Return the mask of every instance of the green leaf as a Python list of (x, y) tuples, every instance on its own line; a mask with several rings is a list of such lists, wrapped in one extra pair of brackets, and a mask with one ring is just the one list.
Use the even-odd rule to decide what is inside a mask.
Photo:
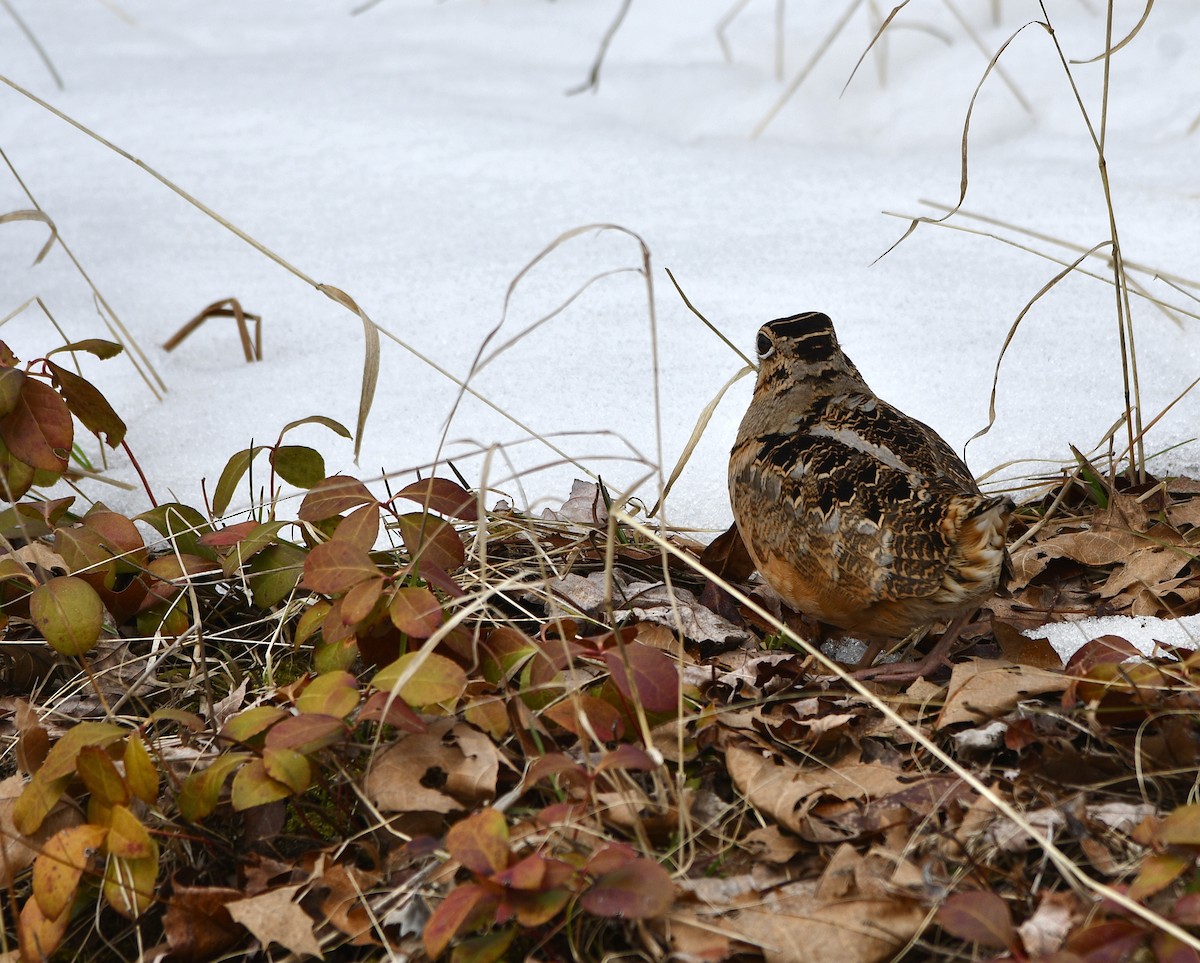
[(325, 416), (315, 415), (290, 422), (281, 430), (280, 439), (288, 432), (300, 426), (307, 424), (319, 424), (330, 429), (342, 437), (348, 439), (352, 437), (351, 432), (339, 422)]
[(71, 413), (63, 399), (50, 387), (34, 378), (26, 377), (21, 385), (16, 407), (0, 419), (0, 436), (13, 456), (30, 467), (55, 472), (63, 472), (67, 466), (67, 457), (73, 444), (73, 423)]
[(305, 688), (296, 701), (296, 707), (302, 713), (316, 713), (343, 719), (358, 707), (361, 697), (356, 679), (351, 673), (344, 671), (333, 671), (324, 673), (316, 678)]
[[(251, 523), (241, 532), (242, 538), (232, 540), (230, 549), (221, 561), (223, 573), (228, 577), (243, 567), (248, 560), (278, 541), (278, 533), (288, 523), (279, 521), (263, 523)], [(215, 542), (207, 541), (214, 547), (220, 547)], [(219, 536), (222, 532), (212, 533)]]
[(125, 438), (127, 427), (100, 391), (86, 379), (48, 360), (46, 364), (69, 409), (87, 429), (98, 437), (103, 435), (106, 444), (113, 448), (118, 447)]
[(279, 446), (270, 452), (270, 462), (279, 476), (289, 483), (303, 489), (309, 489), (325, 478), (325, 467), (324, 460), (320, 453), (311, 448), (303, 446)]
[(129, 790), (114, 763), (105, 750), (95, 746), (86, 746), (79, 751), (76, 761), (76, 769), (89, 793), (107, 806), (122, 805), (128, 802), (130, 797)]
[(397, 693), (407, 704), (416, 708), (455, 702), (467, 688), (467, 674), (453, 661), (435, 653), (410, 652), (378, 671), (372, 681), (373, 686), (383, 691), (389, 691), (407, 675), (407, 679)]
[(135, 919), (154, 905), (158, 870), (158, 845), (151, 839), (152, 855), (144, 858), (130, 859), (115, 857), (108, 859), (102, 890), (105, 901), (116, 911), (127, 918)]
[(7, 415), (14, 410), (19, 401), (22, 386), (27, 376), (25, 372), (17, 368), (5, 367), (0, 367), (0, 417)]
[(244, 710), (226, 721), (220, 733), (223, 737), (237, 742), (249, 744), (256, 737), (263, 734), (272, 726), (291, 714), (279, 706), (260, 705)]
[(212, 506), (214, 515), (219, 517), (224, 515), (236, 489), (255, 457), (266, 446), (255, 446), (236, 453), (230, 458), (221, 474), (214, 492)]
[(239, 770), (234, 778), (231, 791), (231, 804), (233, 809), (238, 812), (285, 798), (292, 794), (288, 786), (270, 777), (267, 773), (262, 760), (254, 759)]
[(135, 733), (130, 735), (126, 741), (123, 757), (125, 772), (125, 779), (131, 794), (149, 805), (153, 805), (158, 799), (159, 781), (158, 772), (140, 736)]
[(464, 940), (452, 950), (449, 963), (492, 963), (505, 958), (518, 930), (514, 925), (504, 928), (491, 931), (482, 935)]
[(212, 561), (216, 561), (216, 553), (209, 548), (200, 544), (200, 538), (213, 530), (203, 515), (192, 507), (178, 503), (165, 503), (135, 517), (135, 520), (147, 523), (161, 535), (175, 545), (182, 554), (198, 556)]
[(297, 622), (293, 638), (293, 646), (298, 647), (308, 641), (320, 628), (326, 616), (332, 607), (330, 603), (324, 600), (319, 600), (308, 606), (301, 615)]
[(255, 605), (262, 609), (270, 609), (284, 599), (294, 590), (300, 579), (307, 553), (297, 546), (287, 542), (281, 542), (270, 546), (258, 553), (244, 569), (251, 588)]
[(312, 779), (311, 766), (307, 756), (292, 749), (280, 748), (271, 748), (264, 751), (263, 758), (263, 765), (268, 776), (287, 787), (294, 794), (300, 794), (309, 788)]
[(91, 650), (98, 641), (103, 624), (105, 609), (100, 597), (88, 583), (74, 576), (59, 576), (32, 591), (29, 602), (31, 619), (51, 647), (63, 655), (77, 657)]
[(208, 816), (217, 806), (222, 788), (230, 773), (252, 757), (249, 753), (226, 753), (219, 756), (203, 771), (192, 773), (184, 781), (175, 802), (182, 817), (191, 822), (196, 822)]
[(93, 355), (103, 360), (107, 360), (120, 354), (123, 350), (122, 346), (114, 342), (102, 339), (86, 339), (70, 343), (54, 349), (47, 353), (47, 358), (55, 354), (66, 352), (83, 351)]

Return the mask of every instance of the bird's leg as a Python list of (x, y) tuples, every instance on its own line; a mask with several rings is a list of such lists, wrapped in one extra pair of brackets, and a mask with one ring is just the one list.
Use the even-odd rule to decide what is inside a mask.
[[(865, 651), (856, 664), (860, 670), (870, 668), (882, 652), (890, 640), (885, 637), (878, 637), (865, 640), (867, 646)], [(892, 651), (897, 651), (907, 649), (919, 642), (928, 631), (928, 626), (915, 629), (894, 645)]]
[(890, 663), (879, 666), (872, 666), (868, 664), (866, 668), (856, 670), (853, 675), (860, 680), (899, 682), (910, 682), (930, 674), (943, 664), (948, 664), (948, 657), (950, 650), (974, 612), (970, 612), (955, 618), (948, 626), (931, 651), (921, 660)]

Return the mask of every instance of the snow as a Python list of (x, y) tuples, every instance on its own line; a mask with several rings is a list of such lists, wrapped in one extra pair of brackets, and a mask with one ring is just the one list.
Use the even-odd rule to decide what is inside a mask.
[(1186, 616), (1176, 619), (1140, 617), (1108, 616), (1068, 622), (1054, 623), (1023, 633), (1031, 638), (1046, 638), (1064, 662), (1086, 642), (1107, 635), (1116, 635), (1131, 643), (1145, 656), (1163, 656), (1165, 648), (1200, 649), (1200, 616)]
[[(449, 455), (464, 474), (533, 509), (559, 501), (587, 470), (653, 504), (659, 458), (669, 473), (704, 406), (743, 363), (679, 301), (663, 271), (671, 267), (695, 306), (746, 351), (763, 321), (815, 307), (832, 314), (848, 352), (880, 396), (933, 425), (957, 448), (986, 423), (992, 373), (1010, 324), (1060, 266), (991, 239), (925, 225), (882, 260), (908, 223), (880, 212), (931, 213), (922, 197), (953, 204), (959, 195), (961, 124), (987, 60), (943, 4), (911, 4), (841, 92), (875, 27), (864, 4), (760, 138), (750, 135), (787, 86), (774, 76), (775, 3), (751, 0), (729, 26), (730, 63), (713, 32), (731, 0), (637, 0), (612, 43), (596, 93), (565, 95), (584, 80), (618, 0), (576, 4), (529, 0), (384, 0), (362, 13), (329, 1), (12, 0), (66, 80), (59, 92), (27, 40), (0, 14), (3, 74), (161, 173), (314, 280), (344, 289), (386, 331), (378, 389), (357, 467), (349, 444), (314, 426), (288, 437), (323, 449), (329, 472), (402, 473)], [(158, 401), (123, 358), (83, 367), (130, 423), (129, 442), (158, 495), (198, 503), (234, 450), (274, 440), (284, 423), (316, 413), (355, 426), (363, 351), (362, 322), (184, 201), (144, 171), (12, 90), (0, 86), (0, 146), (171, 389)], [(982, 87), (971, 116), (968, 209), (1090, 248), (1108, 236), (1108, 222), (1094, 148), (1047, 32), (1037, 3), (1009, 0), (995, 25), (988, 4), (959, 4), (989, 51), (1015, 35), (999, 64), (1034, 108), (1029, 114), (994, 72)], [(1151, 276), (1200, 277), (1196, 173), (1200, 76), (1194, 67), (1200, 7), (1159, 0), (1141, 34), (1113, 57), (1105, 151), (1125, 258), (1153, 267), (1139, 279), (1153, 295), (1200, 314), (1200, 302)], [(995, 427), (967, 450), (972, 470), (1017, 479), (1042, 472), (1101, 440), (1124, 406), (1111, 286), (1076, 274), (1054, 287), (1025, 316), (1001, 365)], [(105, 336), (89, 291), (60, 249), (32, 268), (46, 226), (23, 222), (0, 225), (0, 317), (38, 295), (70, 338)], [(729, 524), (725, 457), (751, 390), (746, 378), (725, 397), (667, 505), (671, 524), (715, 530)], [(1133, 299), (1145, 421), (1159, 413), (1198, 373), (1200, 333)], [(264, 318), (265, 362), (244, 364), (231, 320), (211, 320), (171, 355), (159, 345), (207, 303), (232, 296)], [(785, 78), (808, 62), (846, 6), (795, 0), (785, 6)], [(1146, 442), (1160, 472), (1200, 472), (1191, 395), (1153, 427)], [(1104, 49), (1103, 5), (1057, 0), (1046, 4), (1067, 58), (1088, 59)], [(493, 348), (550, 313), (591, 279), (613, 270), (471, 379), (505, 418), (401, 347), (401, 341), (461, 379), (500, 320)], [(28, 309), (0, 332), (24, 359), (42, 354), (56, 339), (40, 312)], [(1098, 133), (1102, 63), (1072, 68)], [(582, 233), (549, 252), (504, 299), (512, 279), (563, 232), (598, 222), (627, 230)], [(0, 213), (30, 206), (15, 180), (0, 167)], [(145, 508), (144, 494), (91, 487), (90, 493), (127, 512)], [(1142, 5), (1118, 5), (1114, 37), (1132, 29)], [(655, 327), (649, 315), (639, 236), (650, 255)], [(652, 338), (657, 335), (661, 421), (656, 432)], [(111, 474), (136, 482), (123, 453), (114, 454)]]

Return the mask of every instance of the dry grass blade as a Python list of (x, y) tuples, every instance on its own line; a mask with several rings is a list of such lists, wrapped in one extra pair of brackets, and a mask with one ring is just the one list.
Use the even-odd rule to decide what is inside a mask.
[(1141, 436), (1141, 404), (1133, 325), (1130, 311), (1129, 294), (1115, 214), (1105, 152), (1110, 85), (1113, 18), (1113, 0), (1107, 4), (1104, 74), (1102, 87), (1100, 129), (1097, 133), (1062, 47), (1052, 26), (1043, 0), (1038, 0), (1045, 19), (1043, 25), (1049, 34), (1097, 154), (1097, 163), (1110, 226), (1117, 321), (1130, 448), (1137, 453), (1130, 463), (1130, 475), (1144, 481), (1144, 449), (1140, 441), (1135, 442), (1135, 435)]
[(1138, 21), (1126, 36), (1114, 45), (1108, 47), (1103, 51), (1092, 58), (1069, 61), (1073, 64), (1085, 64), (1094, 63), (1105, 59), (1123, 48), (1135, 38), (1146, 22), (1153, 8), (1154, 0), (1147, 0), (1143, 13)]
[(597, 53), (586, 81), (577, 87), (567, 91), (568, 95), (575, 95), (588, 90), (598, 91), (600, 72), (609, 47), (625, 18), (632, 4), (632, 0), (622, 0), (622, 4), (603, 36)]
[(960, 194), (957, 204), (940, 218), (920, 217), (913, 219), (904, 234), (881, 254), (876, 261), (881, 259), (893, 251), (923, 223), (937, 223), (945, 220), (957, 212), (965, 200), (968, 188), (968, 146), (970, 125), (978, 97), (989, 76), (996, 68), (1001, 57), (1010, 44), (1029, 27), (1036, 25), (1050, 30), (1049, 26), (1038, 21), (1034, 21), (1023, 25), (1011, 34), (993, 55), (972, 94), (964, 122), (961, 139), (960, 170)]
[[(964, 16), (952, 0), (943, 0), (944, 4), (951, 13), (967, 35), (985, 57), (990, 56), (990, 52), (983, 40), (971, 24)], [(1001, 65), (996, 64), (996, 74), (1009, 89), (1025, 111), (1030, 115), (1034, 114), (1034, 108), (1023, 95), (1015, 82), (1008, 74)]]
[[(210, 317), (231, 317), (235, 319), (246, 362), (251, 363), (262, 360), (262, 320), (260, 315), (245, 312), (237, 298), (226, 298), (208, 305), (178, 330), (173, 336), (163, 343), (164, 350), (171, 352)], [(255, 335), (252, 342), (247, 324), (247, 318), (255, 323)]]
[(0, 224), (22, 221), (39, 221), (45, 223), (50, 228), (50, 236), (45, 243), (33, 261), (34, 265), (40, 264), (52, 248), (58, 236), (56, 226), (53, 221), (43, 210), (19, 210), (0, 215)]
[(380, 369), (380, 344), (379, 329), (352, 297), (342, 290), (331, 285), (319, 284), (316, 288), (337, 303), (356, 314), (362, 323), (364, 334), (364, 358), (360, 392), (360, 400), (355, 433), (355, 459), (359, 455), (366, 422), (372, 407)]
[[(663, 488), (662, 498), (665, 498), (684, 469), (708, 425), (713, 414), (729, 389), (744, 377), (757, 371), (753, 366), (747, 365), (741, 369), (726, 382), (718, 392), (706, 405), (698, 417), (695, 426)], [(648, 517), (656, 517), (661, 501), (653, 506), (648, 513)]]
[[(91, 291), (101, 318), (115, 340), (128, 348), (126, 354), (134, 368), (155, 397), (161, 400), (161, 393), (166, 391), (165, 384), (136, 341), (116, 313), (110, 306), (64, 239), (55, 232), (59, 246)], [(0, 157), (36, 211), (45, 213), (1, 146)], [(0, 81), (8, 82), (1, 74)]]
[(1043, 296), (1069, 274), (1075, 270), (1082, 261), (1094, 251), (1109, 244), (1106, 240), (1079, 257), (1077, 261), (1063, 269), (1041, 287), (1037, 293), (1023, 307), (1010, 327), (997, 358), (989, 401), (989, 415), (987, 425), (971, 436), (964, 446), (964, 450), (973, 441), (987, 434), (994, 424), (996, 416), (996, 400), (1000, 367), (1009, 346), (1020, 324), (1026, 315)]
[(791, 81), (782, 95), (754, 129), (750, 138), (757, 140), (804, 82), (811, 72), (815, 68), (842, 31), (864, 0), (851, 0), (841, 16), (830, 32), (816, 49), (810, 59)]
[(33, 32), (19, 15), (8, 0), (0, 0), (5, 10), (34, 49), (53, 79), (56, 86), (60, 91), (65, 88), (61, 77), (47, 53)]
[[(1037, 256), (1061, 266), (1066, 266), (1072, 263), (1041, 250), (997, 234), (950, 223), (942, 219), (923, 219), (899, 212), (883, 211), (885, 215), (909, 221), (917, 220), (937, 227), (985, 238), (999, 242)], [(1133, 285), (1133, 293), (1149, 302), (1175, 320), (1174, 313), (1200, 320), (1200, 314), (1157, 298), (1139, 286)], [(1077, 252), (1085, 252), (1089, 250), (1078, 245), (1011, 225), (980, 215), (969, 215), (960, 209), (954, 213), (960, 217), (969, 217), (999, 224), (1066, 247)], [(1103, 275), (1078, 266), (1076, 273), (1112, 285), (1114, 281), (1111, 275)], [(1173, 276), (1156, 272), (1151, 268), (1138, 265), (1138, 269), (1147, 272), (1153, 272), (1155, 277), (1187, 294), (1167, 279)], [(948, 206), (934, 201), (920, 201), (943, 210), (951, 210)], [(1131, 262), (1124, 262), (1127, 269), (1131, 266)]]
[(714, 29), (717, 39), (727, 63), (732, 62), (732, 52), (726, 36), (726, 31), (733, 21), (749, 4), (750, 0), (736, 0), (735, 4), (719, 19)]
[(694, 306), (681, 287), (669, 267), (665, 271), (683, 302), (696, 317), (749, 367), (756, 368), (755, 364), (742, 350), (714, 325)]
[(912, 0), (903, 0), (900, 4), (896, 5), (880, 22), (875, 32), (852, 69), (842, 89), (842, 93), (845, 93), (861, 65), (871, 51), (881, 40), (886, 30), (896, 17)]

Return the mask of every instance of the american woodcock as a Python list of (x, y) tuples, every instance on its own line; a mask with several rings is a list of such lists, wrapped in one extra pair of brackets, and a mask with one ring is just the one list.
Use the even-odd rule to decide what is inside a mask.
[[(997, 588), (1005, 554), (1005, 533), (1013, 505), (1008, 497), (983, 496), (965, 464), (935, 431), (878, 398), (840, 347), (829, 316), (810, 311), (764, 324), (757, 334), (758, 377), (751, 403), (741, 423), (729, 464), (729, 488), (737, 528), (762, 577), (789, 605), (804, 614), (873, 641), (903, 638), (935, 622), (952, 623), (933, 653), (915, 669), (921, 675), (942, 660), (965, 621)], [(884, 666), (875, 675), (916, 676)]]

